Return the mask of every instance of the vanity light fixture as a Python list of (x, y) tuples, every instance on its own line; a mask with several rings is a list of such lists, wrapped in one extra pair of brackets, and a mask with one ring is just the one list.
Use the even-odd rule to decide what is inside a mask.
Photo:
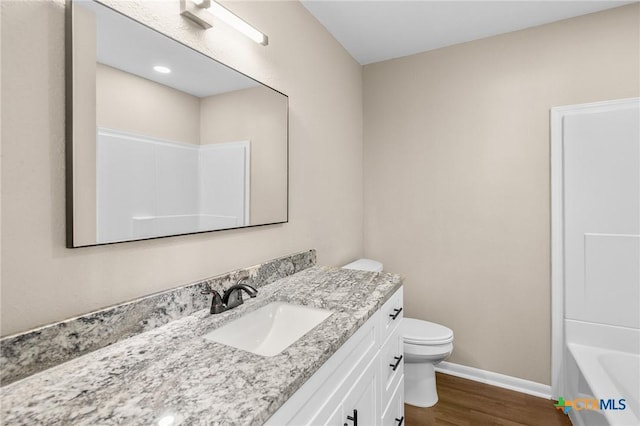
[(215, 1), (211, 1), (208, 10), (215, 16), (232, 27), (257, 43), (266, 46), (268, 43), (268, 37), (264, 34), (256, 29), (245, 21)]
[(268, 37), (264, 34), (233, 13), (217, 2), (212, 0), (180, 0), (181, 11), (181, 15), (191, 20), (201, 26), (202, 28), (207, 29), (212, 27), (212, 17), (216, 17), (254, 41), (265, 46), (268, 45)]
[(154, 71), (155, 71), (162, 74), (167, 74), (171, 73), (171, 69), (165, 66), (157, 65), (153, 67)]
[(213, 16), (206, 10), (210, 4), (210, 0), (180, 0), (180, 14), (184, 17), (199, 25), (205, 30), (212, 27)]

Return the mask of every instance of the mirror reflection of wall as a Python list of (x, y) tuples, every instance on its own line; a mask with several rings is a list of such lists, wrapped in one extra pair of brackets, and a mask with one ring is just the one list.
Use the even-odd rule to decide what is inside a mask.
[[(73, 3), (73, 142), (73, 240), (69, 246), (80, 246), (282, 222), (287, 221), (287, 97), (98, 3), (83, 1)], [(153, 69), (158, 65), (166, 67), (161, 73)]]

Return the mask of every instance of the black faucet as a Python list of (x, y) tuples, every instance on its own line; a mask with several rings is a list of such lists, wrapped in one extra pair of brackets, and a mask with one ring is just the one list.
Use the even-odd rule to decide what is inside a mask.
[(255, 298), (257, 294), (257, 290), (252, 286), (245, 283), (246, 279), (242, 279), (235, 285), (226, 290), (222, 298), (222, 302), (226, 307), (226, 309), (231, 309), (242, 304), (243, 302), (242, 291), (245, 291), (251, 298)]
[(209, 289), (202, 292), (202, 294), (213, 294), (212, 303), (210, 311), (211, 314), (218, 314), (243, 304), (242, 291), (245, 291), (252, 298), (256, 297), (257, 291), (254, 287), (245, 283), (246, 279), (242, 279), (235, 285), (231, 287), (224, 292), (224, 296), (221, 296), (220, 293), (215, 290)]
[(213, 294), (211, 309), (210, 307), (210, 314), (218, 314), (224, 312), (226, 308), (222, 301), (222, 297), (220, 295), (216, 290), (209, 289), (201, 292), (203, 294)]

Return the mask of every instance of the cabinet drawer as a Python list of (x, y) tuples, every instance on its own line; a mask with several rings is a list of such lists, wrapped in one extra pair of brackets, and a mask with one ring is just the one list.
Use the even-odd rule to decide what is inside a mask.
[(381, 420), (381, 426), (404, 426), (404, 375), (401, 379), (394, 390), (392, 397), (383, 414)]
[(387, 405), (404, 373), (404, 365), (403, 342), (400, 327), (396, 327), (392, 333), (381, 348), (380, 352), (379, 369), (380, 393), (380, 406), (384, 407)]
[(380, 335), (379, 341), (384, 342), (399, 326), (402, 320), (404, 312), (403, 309), (403, 289), (401, 286), (387, 301), (380, 310), (380, 325), (379, 329)]

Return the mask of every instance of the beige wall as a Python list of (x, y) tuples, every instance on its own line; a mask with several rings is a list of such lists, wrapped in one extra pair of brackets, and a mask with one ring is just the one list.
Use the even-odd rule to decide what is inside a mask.
[(298, 2), (231, 2), (229, 7), (269, 34), (269, 47), (258, 45), (221, 23), (206, 32), (187, 23), (176, 12), (176, 2), (108, 2), (115, 7), (127, 11), (137, 19), (201, 50), (287, 94), (290, 100), (290, 186), (289, 223), (285, 224), (78, 249), (65, 249), (64, 168), (64, 16), (62, 0), (42, 2), (2, 2), (2, 307), (2, 336), (116, 303), (307, 248), (317, 248), (320, 264), (340, 264), (362, 255), (362, 69)]
[[(0, 83), (2, 80), (2, 44), (1, 40), (2, 28), (2, 13), (3, 15), (1, 4), (0, 7)], [(0, 102), (0, 159), (2, 158), (2, 102)], [(2, 293), (1, 289), (2, 279), (2, 256), (0, 256), (0, 307), (2, 304)], [(1, 191), (0, 193), (0, 236), (1, 238), (2, 232), (2, 202)], [(0, 188), (2, 187), (2, 163), (0, 160)], [(0, 101), (2, 98), (2, 84), (0, 84)], [(2, 239), (0, 238), (0, 254), (2, 251)]]
[(250, 207), (250, 223), (255, 224), (280, 222), (286, 217), (287, 193), (287, 127), (286, 122), (287, 98), (264, 87), (256, 87), (203, 98), (201, 102), (200, 136), (202, 145), (214, 143), (241, 141), (250, 141), (251, 158)]
[[(124, 71), (103, 64), (97, 63), (95, 76), (96, 86), (96, 123), (98, 127), (104, 127), (160, 139), (200, 145), (200, 98)], [(92, 143), (95, 145), (95, 135)]]
[(96, 24), (95, 15), (83, 7), (74, 7), (74, 27), (78, 30), (73, 32), (73, 43), (76, 47), (73, 51), (72, 59), (74, 71), (73, 107), (74, 111), (73, 132), (74, 147), (73, 152), (73, 171), (74, 179), (81, 181), (84, 185), (75, 185), (73, 189), (74, 231), (74, 239), (80, 245), (91, 244), (95, 242), (97, 233), (96, 174), (96, 127)]
[(637, 96), (640, 92), (639, 43), (639, 11), (638, 4), (364, 67), (365, 256), (383, 260), (387, 270), (404, 274), (407, 316), (436, 321), (453, 328), (456, 340), (451, 362), (550, 384), (550, 294), (549, 109), (554, 106)]

